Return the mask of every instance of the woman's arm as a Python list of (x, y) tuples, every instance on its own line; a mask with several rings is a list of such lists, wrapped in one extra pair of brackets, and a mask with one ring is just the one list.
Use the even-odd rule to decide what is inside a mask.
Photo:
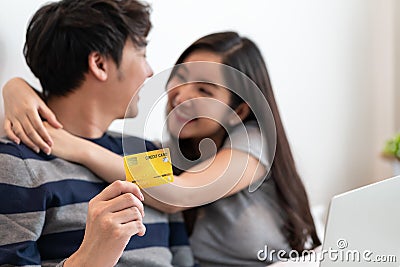
[[(45, 127), (54, 141), (52, 152), (53, 155), (69, 161), (81, 164), (85, 166), (107, 182), (111, 183), (117, 180), (125, 180), (125, 173), (123, 159), (124, 158), (92, 142), (75, 136), (62, 129), (56, 129), (45, 123)], [(173, 213), (177, 211), (177, 207), (162, 203), (163, 202), (158, 201), (143, 191), (142, 192), (145, 197), (144, 203), (157, 209), (164, 212)]]
[(244, 189), (254, 182), (265, 176), (266, 168), (254, 157), (245, 152), (228, 148), (224, 148), (217, 152), (216, 156), (201, 163), (186, 171), (179, 176), (175, 176), (173, 183), (150, 188), (151, 194), (168, 203), (173, 203), (179, 206), (170, 206), (164, 211), (173, 213), (179, 211), (195, 206), (206, 204), (214, 201), (218, 199), (230, 196)]
[[(226, 197), (236, 193), (245, 188), (251, 183), (263, 176), (265, 172), (265, 167), (254, 157), (244, 152), (232, 149), (222, 149), (214, 157), (203, 162), (188, 170), (180, 175), (174, 177), (174, 182), (170, 185), (163, 185), (160, 189), (155, 191), (158, 198), (163, 200), (167, 199), (167, 203), (188, 203), (188, 205), (176, 206), (167, 204), (154, 198), (143, 190), (145, 197), (145, 204), (165, 212), (171, 213), (187, 209), (193, 201), (206, 203), (214, 200), (215, 196)], [(125, 174), (122, 157), (90, 141), (74, 136), (62, 129), (55, 129), (46, 124), (46, 127), (54, 141), (53, 150), (53, 154), (64, 159), (82, 164), (91, 170), (106, 181), (111, 183), (117, 180), (125, 180)], [(198, 196), (193, 195), (193, 191), (184, 188), (199, 188)], [(202, 193), (201, 189), (209, 191)], [(208, 187), (205, 185), (212, 185)]]
[(21, 78), (13, 78), (6, 83), (2, 89), (3, 94), (5, 115), (4, 128), (7, 135), (10, 139), (17, 143), (21, 141), (33, 150), (37, 152), (41, 150), (48, 154), (50, 153), (53, 142), (43, 125), (41, 117), (46, 120), (51, 125), (56, 128), (62, 128), (62, 126), (57, 120), (53, 112), (51, 111), (33, 88)]

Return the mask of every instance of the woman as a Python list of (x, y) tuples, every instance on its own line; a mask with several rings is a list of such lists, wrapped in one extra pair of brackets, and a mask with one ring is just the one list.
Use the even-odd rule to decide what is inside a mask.
[[(195, 161), (202, 157), (198, 147), (202, 139), (209, 138), (213, 141), (218, 151), (212, 160), (202, 161), (192, 168), (201, 168), (202, 172), (194, 172), (189, 168), (176, 177), (176, 184), (190, 187), (214, 182), (216, 177), (239, 180), (223, 198), (206, 205), (185, 212), (185, 217), (191, 233), (191, 244), (195, 256), (201, 266), (249, 266), (270, 264), (275, 258), (262, 262), (257, 257), (257, 252), (267, 246), (271, 249), (288, 251), (292, 250), (302, 251), (320, 245), (310, 211), (306, 192), (296, 169), (285, 132), (282, 124), (266, 67), (260, 51), (252, 41), (233, 32), (223, 32), (209, 35), (199, 39), (186, 49), (178, 59), (177, 64), (203, 61), (212, 62), (229, 66), (243, 73), (255, 83), (267, 101), (272, 112), (276, 130), (276, 145), (274, 162), (270, 166), (266, 151), (257, 152), (263, 141), (263, 132), (269, 133), (262, 121), (256, 120), (261, 103), (257, 105), (257, 99), (250, 103), (242, 100), (250, 101), (255, 92), (246, 91), (246, 86), (234, 93), (221, 86), (213, 86), (206, 82), (185, 83), (189, 80), (179, 65), (172, 72), (168, 85), (168, 128), (172, 136), (176, 138), (177, 144), (171, 143), (171, 151), (179, 151), (188, 159)], [(123, 178), (122, 158), (85, 140), (80, 139), (60, 130), (46, 127), (54, 141), (53, 154), (80, 163), (95, 171), (99, 176), (110, 182), (118, 178)], [(21, 110), (21, 103), (39, 103), (43, 117), (48, 118), (54, 126), (56, 121), (35, 94), (26, 97), (20, 90), (12, 91), (11, 87), (27, 87), (27, 85), (14, 83), (5, 86), (6, 118), (5, 129), (11, 140), (28, 139), (18, 127), (22, 125), (29, 132), (40, 129), (39, 134), (50, 142), (50, 138), (38, 121), (37, 112), (28, 112), (27, 116), (34, 119), (22, 121), (10, 110)], [(185, 112), (193, 109), (192, 100), (211, 99), (230, 107), (244, 125), (251, 143), (243, 143), (244, 136), (234, 126), (231, 132), (201, 115), (195, 118)], [(145, 203), (165, 211), (175, 211), (187, 209), (184, 207), (173, 208), (147, 196)], [(31, 135), (31, 146), (46, 146), (37, 133)], [(251, 193), (246, 188), (254, 182), (253, 177), (263, 182), (257, 190)], [(237, 163), (247, 160), (246, 168), (237, 170)], [(15, 95), (19, 95), (19, 102), (9, 105)], [(261, 179), (269, 168), (269, 179)], [(84, 151), (97, 151), (87, 156)], [(222, 75), (227, 80), (226, 74), (223, 70)], [(14, 131), (20, 132), (19, 136), (15, 135)]]

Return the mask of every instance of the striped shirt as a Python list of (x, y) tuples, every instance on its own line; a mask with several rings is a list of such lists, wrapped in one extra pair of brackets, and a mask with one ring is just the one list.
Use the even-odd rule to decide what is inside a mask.
[[(89, 170), (81, 165), (41, 153), (37, 154), (22, 144), (18, 145), (6, 140), (1, 140), (0, 145), (0, 265), (31, 266), (56, 266), (78, 249), (83, 239), (89, 200), (98, 194), (108, 185)], [(143, 237), (133, 236), (116, 266), (193, 266), (193, 260), (181, 214), (168, 215), (146, 206), (146, 215), (143, 220), (146, 227), (146, 233)], [(123, 155), (122, 137), (116, 137), (106, 133), (101, 138), (90, 140), (118, 154)], [(152, 143), (136, 137), (124, 138), (124, 146), (130, 148), (129, 153), (137, 153), (157, 149)]]

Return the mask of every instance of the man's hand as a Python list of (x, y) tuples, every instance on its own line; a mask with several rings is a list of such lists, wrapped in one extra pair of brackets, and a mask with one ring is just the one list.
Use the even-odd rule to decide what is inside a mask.
[(138, 187), (133, 183), (122, 181), (116, 181), (106, 188), (89, 202), (88, 214), (84, 239), (80, 247), (64, 264), (65, 267), (74, 266), (99, 266), (110, 267), (116, 265), (131, 237), (136, 234), (142, 237), (145, 233), (146, 229), (142, 221), (144, 214), (144, 210), (142, 202), (144, 198)]

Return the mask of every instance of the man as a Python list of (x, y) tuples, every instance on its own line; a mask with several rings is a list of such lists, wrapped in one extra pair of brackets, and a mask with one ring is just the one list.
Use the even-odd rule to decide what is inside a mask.
[[(189, 266), (193, 264), (182, 222), (175, 222), (171, 227), (181, 234), (177, 237), (170, 230), (169, 216), (147, 207), (145, 218), (142, 204), (143, 196), (135, 185), (127, 182), (116, 182), (108, 186), (83, 166), (41, 153), (36, 153), (23, 145), (18, 145), (5, 140), (0, 145), (0, 265), (37, 266), (142, 266)], [(145, 58), (146, 37), (151, 27), (148, 6), (133, 0), (65, 0), (45, 5), (36, 12), (28, 26), (24, 51), (26, 60), (33, 73), (40, 80), (45, 98), (66, 130), (75, 135), (86, 138), (116, 153), (123, 154), (121, 139), (105, 133), (112, 121), (124, 117), (126, 108), (144, 80), (152, 75), (152, 71)], [(156, 148), (153, 144), (133, 137), (131, 141), (137, 152)], [(128, 112), (134, 117), (137, 113), (136, 105)]]

